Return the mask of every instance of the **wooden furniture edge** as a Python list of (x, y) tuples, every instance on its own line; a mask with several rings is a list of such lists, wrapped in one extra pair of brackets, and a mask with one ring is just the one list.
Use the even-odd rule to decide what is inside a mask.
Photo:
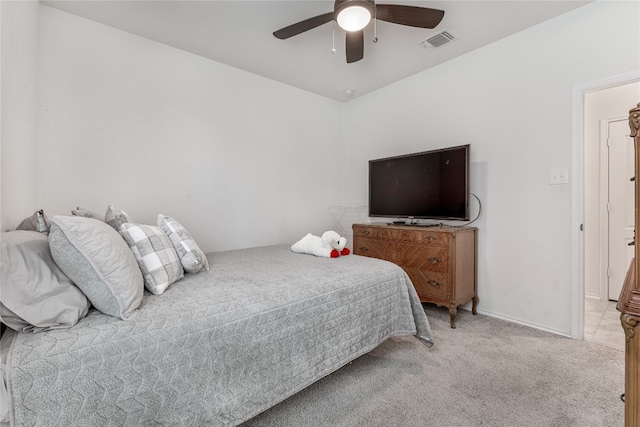
[(634, 258), (629, 268), (618, 303), (617, 308), (621, 313), (620, 317), (621, 323), (625, 333), (625, 427), (640, 427), (640, 290), (636, 289), (638, 285), (637, 277), (637, 269), (636, 258)]
[[(634, 247), (634, 258), (631, 263), (618, 301), (617, 308), (621, 313), (620, 320), (626, 336), (625, 349), (625, 427), (640, 427), (640, 284), (637, 279), (640, 275), (640, 261), (640, 244), (636, 243)], [(635, 187), (634, 191), (635, 199), (635, 228), (640, 224), (640, 187), (637, 183), (640, 178), (640, 103), (629, 111), (630, 136), (634, 139), (635, 175)]]

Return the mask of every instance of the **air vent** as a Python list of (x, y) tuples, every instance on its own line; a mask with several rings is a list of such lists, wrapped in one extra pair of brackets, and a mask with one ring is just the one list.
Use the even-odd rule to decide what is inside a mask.
[(438, 48), (455, 40), (456, 38), (449, 30), (444, 30), (424, 40), (419, 42), (419, 44), (426, 48), (431, 49)]

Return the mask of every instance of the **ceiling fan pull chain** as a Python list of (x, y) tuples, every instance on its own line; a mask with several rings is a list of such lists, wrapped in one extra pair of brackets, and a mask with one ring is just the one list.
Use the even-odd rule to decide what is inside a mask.
[(374, 34), (373, 43), (377, 43), (378, 42), (377, 33), (377, 6), (374, 6)]
[(333, 20), (332, 29), (332, 38), (333, 36), (332, 45), (332, 54), (336, 55), (335, 40), (335, 26), (336, 22), (334, 21)]

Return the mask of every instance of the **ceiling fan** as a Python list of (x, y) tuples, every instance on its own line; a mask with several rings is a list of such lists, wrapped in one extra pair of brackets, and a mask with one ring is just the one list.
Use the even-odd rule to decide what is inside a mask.
[(276, 31), (272, 34), (279, 39), (286, 39), (302, 33), (332, 21), (336, 21), (340, 27), (346, 31), (346, 55), (347, 63), (352, 63), (361, 60), (364, 56), (364, 28), (368, 25), (372, 18), (402, 25), (424, 28), (434, 28), (440, 23), (444, 15), (444, 11), (430, 8), (404, 5), (380, 4), (376, 5), (375, 0), (336, 0), (334, 4), (334, 11), (313, 17), (293, 24)]

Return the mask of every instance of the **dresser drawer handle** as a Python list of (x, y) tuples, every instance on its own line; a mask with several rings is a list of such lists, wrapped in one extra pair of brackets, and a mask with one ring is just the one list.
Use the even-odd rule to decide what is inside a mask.
[(426, 259), (433, 264), (438, 264), (436, 263), (442, 262), (439, 258), (435, 257), (430, 257)]
[(363, 252), (368, 252), (368, 248), (366, 247), (360, 247), (360, 251)]
[(370, 231), (368, 230), (364, 230), (363, 229), (362, 234), (367, 236), (370, 235)]
[(428, 280), (427, 283), (435, 287), (441, 286), (442, 285), (438, 282), (434, 280)]
[(437, 240), (439, 240), (435, 237), (431, 236), (427, 236), (426, 239), (429, 242), (433, 242)]

